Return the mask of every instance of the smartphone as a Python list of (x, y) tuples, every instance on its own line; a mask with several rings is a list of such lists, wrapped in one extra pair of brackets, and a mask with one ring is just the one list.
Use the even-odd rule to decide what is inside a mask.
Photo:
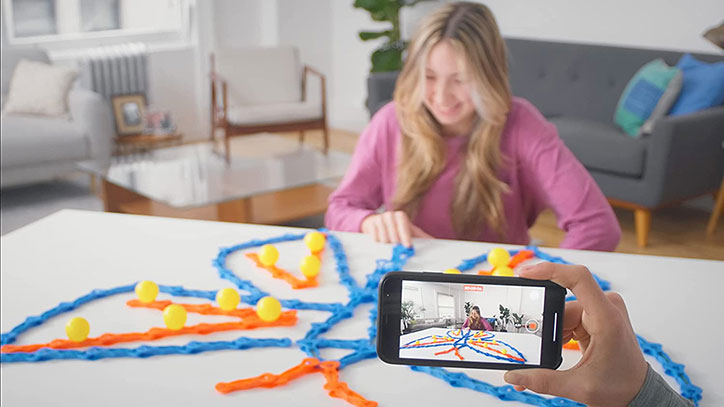
[(551, 281), (532, 280), (523, 278), (423, 272), (392, 272), (385, 275), (379, 286), (379, 300), (377, 352), (380, 359), (390, 364), (422, 365), (487, 369), (558, 368), (561, 363), (563, 320), (566, 289)]

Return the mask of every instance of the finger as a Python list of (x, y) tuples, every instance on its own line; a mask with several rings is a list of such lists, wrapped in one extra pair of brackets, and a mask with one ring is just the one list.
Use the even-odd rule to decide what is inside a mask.
[(398, 233), (398, 229), (397, 224), (394, 218), (393, 213), (388, 211), (383, 213), (382, 217), (391, 242), (396, 244), (400, 242), (400, 239)]
[(564, 315), (564, 324), (563, 322), (564, 336), (567, 333), (572, 331), (576, 328), (581, 325), (581, 321), (583, 312), (583, 308), (579, 301), (570, 301), (565, 304)]
[(412, 247), (412, 242), (411, 223), (406, 213), (402, 211), (395, 211), (394, 214), (395, 221), (397, 225), (397, 230), (398, 230), (401, 243), (407, 247)]
[(571, 395), (576, 391), (575, 378), (570, 371), (559, 371), (547, 369), (528, 369), (524, 370), (514, 370), (506, 372), (503, 379), (508, 383), (518, 387), (523, 387), (538, 393), (546, 394), (577, 399)]
[(382, 217), (383, 216), (378, 216), (376, 220), (376, 225), (379, 230), (380, 242), (385, 243), (389, 243), (389, 236), (386, 229), (384, 221)]
[(610, 315), (611, 304), (608, 300), (588, 269), (585, 266), (557, 264), (548, 262), (543, 262), (520, 270), (520, 277), (541, 280), (551, 280), (562, 286), (570, 289), (576, 296), (586, 313), (599, 322), (604, 321), (607, 315)]
[(433, 236), (427, 233), (419, 227), (411, 223), (411, 229), (412, 235), (413, 237), (424, 238), (434, 238)]
[(381, 240), (379, 228), (377, 225), (377, 222), (378, 221), (374, 220), (370, 222), (370, 227), (369, 225), (370, 230), (370, 234), (371, 234), (375, 242), (380, 242)]

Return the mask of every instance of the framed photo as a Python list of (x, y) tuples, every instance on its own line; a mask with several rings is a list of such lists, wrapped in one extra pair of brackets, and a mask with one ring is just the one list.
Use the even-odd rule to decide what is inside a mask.
[(146, 102), (144, 94), (130, 94), (128, 95), (118, 95), (112, 97), (112, 104), (116, 125), (116, 129), (119, 136), (133, 135), (143, 133), (145, 128), (145, 108)]

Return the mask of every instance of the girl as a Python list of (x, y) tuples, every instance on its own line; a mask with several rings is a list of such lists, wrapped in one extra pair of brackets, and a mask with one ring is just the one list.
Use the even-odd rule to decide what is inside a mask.
[(471, 308), (470, 314), (461, 328), (468, 328), (472, 330), (483, 330), (492, 331), (493, 329), (489, 322), (485, 319), (481, 317), (480, 311), (479, 307), (476, 305)]
[(397, 82), (393, 100), (376, 114), (360, 137), (349, 169), (339, 188), (330, 196), (325, 222), (329, 229), (367, 233), (379, 242), (411, 244), (411, 237), (428, 237), (529, 244), (528, 230), (543, 209), (551, 207), (566, 235), (560, 247), (577, 249), (614, 250), (620, 238), (620, 229), (611, 207), (591, 177), (558, 137), (556, 129), (526, 100), (512, 97), (508, 77), (505, 45), (493, 16), (487, 7), (479, 3), (459, 2), (443, 6), (424, 20), (409, 47), (407, 58)]

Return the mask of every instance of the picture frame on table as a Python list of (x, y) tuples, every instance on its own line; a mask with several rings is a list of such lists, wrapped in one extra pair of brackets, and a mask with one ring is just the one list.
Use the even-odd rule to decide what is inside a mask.
[(127, 94), (125, 95), (117, 95), (112, 97), (112, 104), (116, 127), (117, 134), (120, 136), (134, 135), (143, 133), (146, 125), (145, 120), (146, 99), (144, 94)]

